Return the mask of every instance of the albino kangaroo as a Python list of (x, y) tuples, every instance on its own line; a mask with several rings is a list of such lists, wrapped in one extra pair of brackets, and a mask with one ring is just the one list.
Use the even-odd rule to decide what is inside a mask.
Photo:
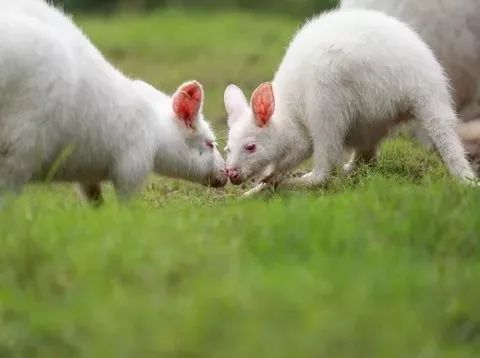
[[(465, 157), (463, 149), (455, 130), (457, 118), (451, 103), (447, 82), (440, 65), (427, 45), (405, 24), (380, 12), (364, 10), (342, 10), (326, 13), (310, 21), (300, 30), (291, 43), (272, 83), (264, 83), (255, 90), (249, 106), (241, 90), (233, 84), (226, 89), (225, 98), (229, 128), (227, 171), (232, 183), (239, 184), (254, 176), (264, 175), (264, 181), (254, 192), (266, 186), (266, 182), (275, 182), (279, 187), (312, 186), (322, 183), (331, 173), (332, 167), (339, 163), (344, 147), (355, 150), (355, 160), (371, 161), (375, 156), (378, 145), (392, 126), (410, 120), (419, 121), (431, 137), (451, 174), (462, 180), (474, 179), (474, 174)], [(313, 171), (300, 178), (286, 179), (281, 176), (312, 155), (314, 160)]]
[[(461, 118), (466, 121), (480, 117), (480, 0), (420, 0), (341, 0), (341, 9), (361, 8), (365, 9), (378, 10), (397, 18), (411, 26), (432, 49), (441, 64), (445, 70), (453, 89), (453, 97)], [(414, 132), (420, 142), (427, 146), (431, 145), (429, 138), (423, 130), (417, 127)]]
[(472, 102), (479, 88), (480, 80), (480, 0), (457, 0), (453, 1), (425, 0), (341, 0), (342, 9), (361, 8), (381, 11), (391, 16), (398, 18), (411, 26), (432, 49), (451, 80), (454, 89), (453, 95), (459, 110), (463, 109)]
[(218, 187), (225, 186), (227, 179), (224, 162), (215, 145), (215, 138), (201, 112), (204, 95), (201, 85), (194, 81), (183, 84), (171, 97), (140, 81), (127, 78), (106, 61), (100, 53), (71, 21), (63, 13), (41, 0), (0, 0), (0, 191), (19, 191), (26, 182), (44, 180), (59, 158), (63, 160), (55, 173), (54, 180), (81, 183), (84, 192), (90, 200), (101, 199), (100, 183), (111, 179), (120, 198), (128, 198), (134, 193), (150, 172)]

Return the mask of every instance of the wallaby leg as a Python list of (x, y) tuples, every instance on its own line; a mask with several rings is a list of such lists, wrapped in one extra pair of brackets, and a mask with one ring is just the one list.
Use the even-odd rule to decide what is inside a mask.
[(277, 189), (309, 188), (318, 186), (324, 183), (330, 176), (333, 168), (341, 162), (347, 130), (349, 126), (349, 120), (344, 113), (337, 112), (335, 108), (341, 108), (330, 103), (329, 107), (323, 108), (317, 105), (316, 107), (310, 110), (309, 119), (311, 133), (313, 144), (313, 170), (309, 173), (297, 178), (286, 178), (277, 183)]
[(112, 175), (112, 179), (117, 196), (122, 201), (128, 201), (136, 193), (148, 174), (148, 167), (146, 163), (143, 163), (137, 159), (143, 156), (132, 153), (129, 157), (125, 157), (115, 165)]

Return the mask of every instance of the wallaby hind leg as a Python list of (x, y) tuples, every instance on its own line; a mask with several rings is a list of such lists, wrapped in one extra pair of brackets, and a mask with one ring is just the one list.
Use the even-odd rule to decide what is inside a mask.
[(471, 183), (476, 177), (466, 157), (465, 150), (456, 131), (456, 127), (458, 120), (453, 108), (449, 105), (438, 101), (431, 101), (430, 103), (420, 104), (416, 111), (416, 117), (423, 125), (452, 176)]

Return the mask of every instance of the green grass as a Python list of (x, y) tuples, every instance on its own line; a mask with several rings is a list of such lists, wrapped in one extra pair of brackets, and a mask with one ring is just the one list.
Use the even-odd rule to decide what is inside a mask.
[[(286, 193), (246, 201), (238, 200), (239, 188), (216, 190), (176, 181), (156, 178), (149, 182), (139, 197), (129, 205), (118, 205), (110, 188), (105, 206), (97, 210), (81, 203), (70, 186), (30, 186), (20, 198), (7, 202), (0, 212), (0, 357), (449, 357), (477, 357), (480, 349), (480, 219), (480, 191), (453, 183), (435, 154), (427, 153), (403, 138), (385, 143), (378, 167), (361, 169), (349, 178), (335, 179), (319, 191)], [(232, 80), (249, 89), (272, 76), (285, 44), (298, 24), (291, 19), (240, 14), (205, 14), (159, 13), (144, 17), (80, 19), (88, 34), (128, 75), (141, 77), (169, 91), (186, 78), (199, 78), (205, 85), (208, 97), (207, 112), (221, 134), (225, 132), (221, 97), (224, 86)]]

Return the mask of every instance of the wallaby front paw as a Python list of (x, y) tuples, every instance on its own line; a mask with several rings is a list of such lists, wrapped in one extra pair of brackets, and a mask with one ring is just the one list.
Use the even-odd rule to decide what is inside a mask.
[(260, 194), (268, 190), (274, 189), (274, 186), (270, 184), (263, 182), (258, 185), (254, 187), (254, 188), (246, 192), (242, 195), (242, 198), (249, 198)]

